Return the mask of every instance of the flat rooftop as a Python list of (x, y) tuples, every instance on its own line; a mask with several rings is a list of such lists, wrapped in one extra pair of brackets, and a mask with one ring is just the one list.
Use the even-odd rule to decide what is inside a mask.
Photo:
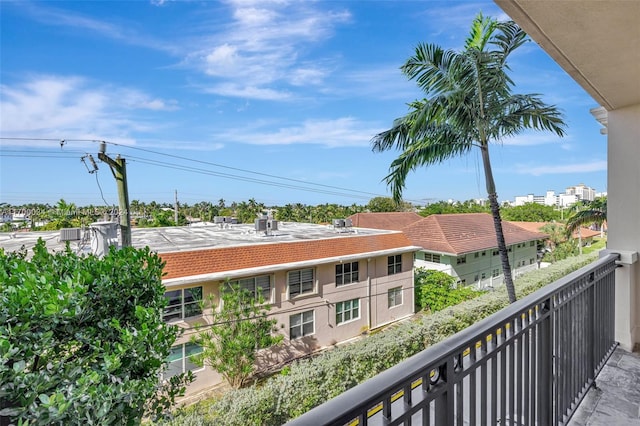
[[(278, 229), (271, 231), (267, 234), (263, 231), (255, 231), (255, 224), (224, 224), (202, 223), (189, 226), (156, 228), (132, 228), (132, 245), (137, 248), (143, 248), (147, 246), (153, 251), (163, 253), (236, 246), (348, 237), (353, 236), (393, 234), (399, 231), (379, 230), (353, 227), (337, 228), (332, 225), (322, 225), (306, 223), (286, 222), (278, 222)], [(65, 249), (65, 242), (60, 240), (60, 231), (34, 231), (32, 232), (8, 232), (0, 233), (0, 246), (9, 252), (19, 250), (23, 247), (31, 251), (40, 237), (44, 240), (48, 249), (58, 251)], [(88, 227), (83, 233), (83, 240), (70, 242), (71, 249), (77, 252), (90, 253), (90, 234)]]

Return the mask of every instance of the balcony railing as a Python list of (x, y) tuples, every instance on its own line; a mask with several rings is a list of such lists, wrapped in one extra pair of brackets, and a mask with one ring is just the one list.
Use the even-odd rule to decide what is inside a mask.
[(597, 375), (617, 345), (614, 340), (615, 274), (617, 255), (610, 254), (595, 262), (510, 305), (504, 309), (327, 402), (292, 421), (290, 425), (462, 425), (555, 425), (567, 422), (594, 381)]

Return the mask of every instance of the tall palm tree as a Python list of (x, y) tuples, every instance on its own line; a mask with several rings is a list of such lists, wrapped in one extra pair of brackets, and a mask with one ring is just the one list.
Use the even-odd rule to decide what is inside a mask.
[(607, 197), (599, 197), (585, 206), (584, 208), (579, 210), (569, 218), (567, 219), (566, 230), (567, 235), (572, 235), (575, 230), (582, 226), (594, 223), (600, 225), (607, 221)]
[(400, 201), (408, 173), (420, 166), (428, 166), (469, 152), (476, 146), (481, 152), (486, 188), (493, 217), (504, 277), (510, 301), (514, 303), (516, 299), (502, 226), (498, 201), (489, 155), (489, 144), (519, 133), (525, 129), (544, 130), (563, 136), (565, 127), (561, 114), (555, 106), (546, 105), (537, 94), (512, 94), (513, 81), (508, 75), (507, 57), (527, 40), (526, 34), (512, 21), (500, 22), (479, 14), (474, 20), (462, 51), (446, 50), (434, 44), (419, 44), (414, 53), (400, 69), (411, 80), (415, 80), (426, 96), (409, 104), (409, 114), (395, 120), (391, 129), (374, 136), (372, 143), (374, 151), (400, 150), (401, 154), (391, 163), (390, 172), (385, 179), (396, 201)]

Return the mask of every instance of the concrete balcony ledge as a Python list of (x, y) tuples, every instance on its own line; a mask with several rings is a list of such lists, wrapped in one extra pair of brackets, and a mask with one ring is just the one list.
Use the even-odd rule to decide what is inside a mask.
[(618, 425), (640, 425), (640, 353), (631, 353), (619, 348), (617, 348), (599, 374), (596, 379), (596, 387), (589, 390), (568, 424), (572, 426), (603, 425), (613, 426)]

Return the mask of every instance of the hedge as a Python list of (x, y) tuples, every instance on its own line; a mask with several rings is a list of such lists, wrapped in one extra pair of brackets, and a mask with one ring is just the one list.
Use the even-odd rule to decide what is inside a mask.
[[(403, 360), (496, 312), (508, 305), (508, 300), (504, 286), (496, 290), (436, 313), (416, 316), (414, 320), (402, 322), (380, 333), (376, 333), (349, 345), (340, 346), (311, 358), (295, 362), (280, 374), (272, 377), (262, 384), (243, 389), (230, 391), (216, 401), (205, 401), (178, 412), (173, 420), (164, 424), (170, 426), (231, 425), (280, 425), (391, 367)], [(543, 269), (532, 271), (517, 278), (515, 282), (517, 295), (521, 298), (597, 259), (597, 252), (563, 260)]]

